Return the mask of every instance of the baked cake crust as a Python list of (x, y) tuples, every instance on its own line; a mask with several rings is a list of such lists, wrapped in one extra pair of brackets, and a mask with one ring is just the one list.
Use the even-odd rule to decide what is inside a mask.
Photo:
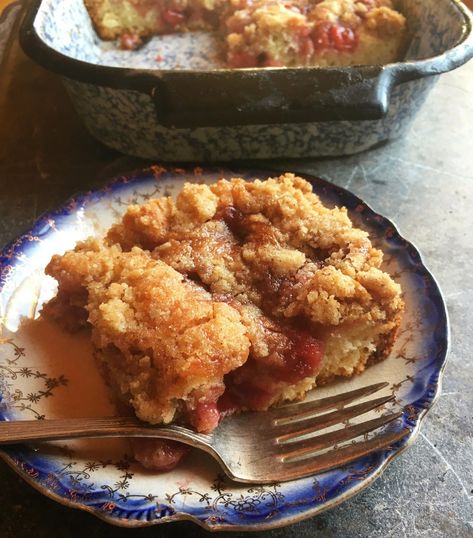
[[(362, 372), (369, 361), (383, 359), (389, 352), (404, 309), (400, 286), (381, 268), (382, 252), (373, 247), (366, 232), (353, 226), (344, 208), (325, 208), (307, 181), (290, 173), (263, 181), (248, 182), (241, 179), (221, 180), (211, 185), (186, 183), (175, 201), (167, 196), (129, 207), (122, 220), (111, 228), (104, 239), (89, 238), (61, 256), (54, 256), (45, 271), (59, 282), (58, 295), (43, 308), (43, 313), (72, 330), (90, 326), (98, 359), (107, 378), (121, 399), (133, 408), (140, 419), (153, 423), (182, 422), (204, 432), (212, 431), (225, 414), (246, 409), (263, 410), (282, 401), (301, 399), (310, 388), (339, 376), (351, 376)], [(148, 463), (154, 458), (138, 447), (139, 459)]]

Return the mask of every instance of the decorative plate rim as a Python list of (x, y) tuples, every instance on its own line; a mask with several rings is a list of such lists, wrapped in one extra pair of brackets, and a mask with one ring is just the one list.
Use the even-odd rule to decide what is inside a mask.
[[(0, 458), (28, 484), (47, 497), (67, 507), (87, 512), (112, 525), (127, 528), (138, 528), (179, 521), (192, 521), (209, 532), (230, 531), (263, 531), (279, 528), (306, 520), (339, 505), (363, 491), (382, 475), (390, 463), (406, 451), (417, 439), (423, 421), (438, 399), (442, 389), (442, 380), (448, 360), (451, 341), (450, 321), (445, 299), (437, 280), (425, 263), (418, 247), (402, 235), (397, 225), (390, 219), (380, 214), (358, 196), (347, 189), (315, 175), (303, 172), (296, 172), (299, 176), (323, 185), (330, 191), (337, 192), (361, 205), (373, 216), (379, 218), (383, 229), (390, 226), (395, 234), (409, 246), (417, 257), (426, 274), (431, 280), (438, 295), (438, 306), (445, 318), (444, 329), (445, 350), (439, 358), (442, 362), (436, 372), (438, 376), (433, 393), (425, 397), (426, 390), (422, 396), (422, 407), (412, 421), (411, 432), (394, 451), (387, 449), (381, 452), (387, 454), (372, 474), (347, 491), (321, 505), (306, 509), (304, 512), (269, 522), (250, 524), (209, 524), (190, 514), (178, 510), (172, 515), (150, 520), (134, 520), (110, 515), (96, 507), (67, 499), (45, 487), (17, 465), (13, 458), (0, 448)], [(2, 275), (5, 265), (5, 253), (11, 254), (29, 241), (36, 230), (44, 229), (48, 221), (57, 215), (61, 215), (70, 208), (94, 200), (98, 200), (128, 184), (142, 181), (147, 177), (153, 176), (158, 180), (162, 174), (179, 175), (200, 175), (203, 171), (207, 173), (219, 173), (222, 177), (229, 172), (234, 175), (251, 173), (255, 177), (269, 177), (278, 176), (283, 172), (274, 169), (243, 167), (222, 167), (210, 166), (203, 169), (199, 167), (165, 167), (161, 165), (152, 165), (148, 167), (133, 170), (126, 174), (115, 177), (108, 181), (101, 188), (75, 194), (54, 210), (45, 212), (23, 233), (0, 249), (0, 293), (2, 289)]]

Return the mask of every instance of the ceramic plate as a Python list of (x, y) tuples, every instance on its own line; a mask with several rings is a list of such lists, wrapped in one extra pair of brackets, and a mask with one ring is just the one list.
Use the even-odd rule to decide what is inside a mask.
[[(26, 481), (48, 496), (66, 505), (86, 510), (111, 523), (124, 526), (144, 526), (188, 518), (212, 530), (233, 529), (248, 530), (278, 527), (309, 517), (338, 504), (362, 490), (378, 477), (389, 462), (414, 440), (422, 419), (440, 391), (440, 379), (446, 358), (448, 343), (448, 321), (443, 299), (435, 280), (425, 267), (416, 248), (402, 237), (391, 222), (377, 214), (353, 194), (321, 179), (305, 176), (326, 204), (347, 206), (353, 222), (369, 231), (373, 242), (385, 252), (384, 268), (400, 282), (405, 294), (406, 310), (400, 333), (390, 357), (355, 378), (315, 390), (320, 397), (384, 380), (390, 383), (384, 392), (396, 395), (396, 405), (404, 408), (403, 418), (390, 425), (391, 430), (410, 427), (412, 434), (394, 446), (345, 467), (297, 481), (261, 486), (238, 485), (223, 477), (218, 466), (206, 454), (194, 452), (174, 471), (157, 475), (143, 469), (131, 460), (127, 440), (85, 440), (37, 445), (4, 447), (1, 455)], [(38, 317), (41, 304), (55, 294), (55, 282), (42, 271), (52, 255), (72, 248), (77, 241), (92, 234), (100, 234), (123, 213), (127, 205), (178, 191), (185, 180), (207, 182), (237, 174), (248, 179), (273, 175), (268, 171), (186, 170), (154, 167), (127, 177), (119, 178), (102, 190), (75, 197), (62, 208), (41, 218), (32, 229), (4, 249), (0, 257), (0, 317), (3, 327), (0, 348), (0, 416), (1, 420), (111, 415), (114, 411), (106, 389), (93, 363), (89, 341), (86, 334), (69, 335)]]

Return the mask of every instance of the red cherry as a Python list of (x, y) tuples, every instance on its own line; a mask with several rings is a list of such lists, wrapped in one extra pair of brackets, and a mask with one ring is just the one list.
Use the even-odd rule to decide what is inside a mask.
[(220, 419), (220, 414), (217, 408), (216, 400), (215, 402), (203, 403), (198, 403), (190, 418), (193, 426), (200, 432), (210, 432), (216, 428)]
[(284, 379), (292, 380), (295, 382), (312, 375), (319, 369), (323, 357), (324, 347), (322, 341), (304, 331), (296, 330), (289, 330), (285, 333), (291, 341), (291, 345), (286, 351), (284, 358), (286, 363), (282, 373)]
[(162, 16), (166, 23), (174, 27), (182, 23), (185, 19), (185, 15), (181, 12), (169, 9), (163, 11)]
[(120, 48), (123, 50), (134, 50), (140, 47), (143, 43), (142, 39), (138, 34), (128, 33), (124, 33), (120, 35)]
[(346, 51), (350, 52), (354, 50), (357, 44), (357, 40), (355, 32), (351, 28), (337, 25), (333, 25), (330, 29), (329, 33), (331, 41), (333, 44), (334, 48), (341, 52)]
[(351, 28), (335, 24), (325, 23), (319, 23), (314, 29), (312, 36), (313, 43), (316, 51), (333, 48), (341, 52), (350, 52), (354, 50), (358, 43), (358, 36)]

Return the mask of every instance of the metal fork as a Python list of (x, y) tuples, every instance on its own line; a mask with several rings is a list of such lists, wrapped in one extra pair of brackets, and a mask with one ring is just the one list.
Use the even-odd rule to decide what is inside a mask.
[[(9, 444), (27, 441), (47, 441), (86, 437), (132, 437), (163, 438), (179, 441), (203, 450), (211, 455), (220, 463), (227, 475), (235, 481), (249, 483), (267, 483), (293, 480), (342, 466), (370, 453), (388, 447), (406, 436), (411, 431), (407, 429), (393, 433), (382, 433), (372, 438), (337, 448), (333, 446), (347, 442), (385, 425), (401, 416), (403, 411), (391, 413), (353, 425), (346, 425), (350, 419), (381, 407), (395, 399), (392, 395), (345, 407), (351, 403), (374, 393), (386, 387), (389, 383), (378, 383), (366, 387), (326, 398), (283, 406), (263, 412), (251, 412), (228, 416), (211, 434), (201, 434), (177, 425), (159, 427), (145, 424), (132, 417), (116, 417), (0, 422), (0, 444)], [(319, 432), (333, 425), (345, 426), (323, 434)]]

